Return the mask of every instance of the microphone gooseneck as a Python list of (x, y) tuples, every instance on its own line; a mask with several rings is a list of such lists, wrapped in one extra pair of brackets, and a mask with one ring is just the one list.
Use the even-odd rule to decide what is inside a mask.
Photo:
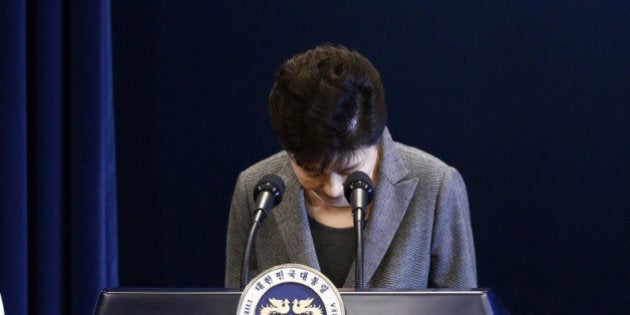
[(351, 205), (353, 214), (353, 218), (355, 229), (356, 255), (355, 260), (355, 288), (360, 289), (364, 288), (363, 271), (363, 228), (366, 212), (367, 205), (371, 202), (374, 193), (372, 181), (366, 173), (359, 171), (357, 171), (348, 176), (344, 184), (344, 193), (346, 198)]
[(243, 261), (241, 267), (241, 288), (245, 288), (250, 279), (251, 253), (255, 243), (255, 238), (262, 223), (272, 208), (281, 202), (284, 190), (284, 183), (282, 179), (276, 175), (270, 174), (263, 177), (257, 184), (253, 191), (253, 195), (255, 203), (254, 212), (254, 217), (244, 252)]

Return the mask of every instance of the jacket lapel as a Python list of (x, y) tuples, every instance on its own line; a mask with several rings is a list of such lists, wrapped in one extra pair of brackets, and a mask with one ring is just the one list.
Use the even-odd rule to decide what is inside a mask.
[(284, 244), (291, 263), (302, 264), (320, 270), (319, 265), (312, 237), (310, 230), (304, 202), (303, 191), (300, 184), (295, 176), (287, 157), (287, 162), (283, 168), (277, 173), (285, 182), (285, 197), (277, 208), (272, 213), (276, 224), (279, 230), (281, 240)]
[[(364, 231), (364, 283), (368, 284), (383, 259), (396, 232), (404, 217), (418, 182), (418, 178), (406, 178), (408, 172), (398, 152), (394, 147), (394, 142), (386, 129), (383, 135), (381, 159), (378, 180), (375, 190), (374, 204)], [(354, 286), (355, 277), (353, 265), (344, 286), (350, 287)]]

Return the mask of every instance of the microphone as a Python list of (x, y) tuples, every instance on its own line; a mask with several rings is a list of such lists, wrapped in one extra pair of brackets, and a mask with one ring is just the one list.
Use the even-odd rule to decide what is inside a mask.
[(264, 220), (269, 213), (273, 206), (277, 205), (282, 201), (282, 197), (284, 190), (284, 183), (282, 179), (276, 175), (270, 174), (263, 177), (257, 184), (253, 192), (253, 196), (255, 201), (254, 214), (254, 218), (245, 249), (243, 259), (241, 271), (241, 289), (246, 286), (250, 279), (251, 252), (254, 246), (257, 233)]
[(359, 171), (357, 171), (348, 176), (344, 184), (344, 194), (346, 198), (351, 205), (353, 214), (355, 230), (356, 251), (355, 266), (355, 288), (360, 289), (364, 287), (363, 274), (363, 249), (362, 234), (364, 219), (366, 212), (367, 205), (371, 202), (374, 193), (372, 181), (366, 173)]
[(257, 184), (253, 192), (255, 203), (255, 212), (254, 221), (260, 221), (261, 224), (270, 211), (273, 206), (280, 204), (284, 190), (284, 183), (282, 179), (276, 175), (270, 174), (263, 177)]

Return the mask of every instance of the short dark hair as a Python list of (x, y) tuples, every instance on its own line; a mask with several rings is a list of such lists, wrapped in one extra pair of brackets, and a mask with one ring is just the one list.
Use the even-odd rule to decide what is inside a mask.
[(373, 145), (379, 142), (387, 122), (387, 111), (383, 86), (378, 72), (368, 59), (357, 52), (348, 50), (345, 46), (325, 44), (296, 55), (284, 62), (276, 71), (276, 79), (269, 96), (270, 120), (273, 129), (280, 139), (283, 148), (289, 152), (301, 167), (322, 170), (330, 166), (343, 166), (357, 149)]

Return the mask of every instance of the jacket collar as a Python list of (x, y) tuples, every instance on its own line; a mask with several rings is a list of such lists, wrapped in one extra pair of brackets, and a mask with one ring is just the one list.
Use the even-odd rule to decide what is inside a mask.
[[(381, 143), (382, 144), (378, 180), (375, 190), (374, 203), (369, 219), (366, 223), (363, 242), (364, 246), (364, 283), (368, 284), (385, 255), (396, 232), (404, 217), (416, 186), (419, 179), (408, 177), (409, 171), (406, 167), (387, 129), (385, 129)], [(355, 280), (354, 265), (346, 280), (344, 286), (353, 288)]]
[(303, 194), (303, 190), (291, 166), (287, 155), (286, 162), (278, 173), (285, 183), (285, 197), (278, 207), (274, 211), (275, 222), (278, 227), (285, 246), (288, 251), (288, 255), (291, 262), (305, 265), (318, 270), (320, 269), (308, 221)]

